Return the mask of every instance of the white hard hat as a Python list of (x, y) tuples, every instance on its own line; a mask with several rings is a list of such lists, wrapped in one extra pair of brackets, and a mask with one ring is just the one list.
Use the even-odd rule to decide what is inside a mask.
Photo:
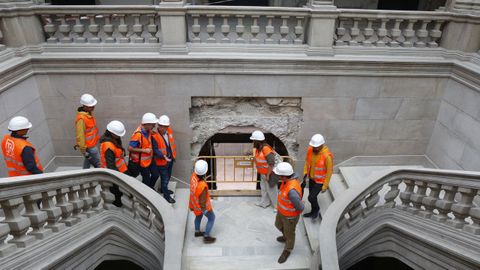
[(205, 175), (208, 170), (208, 165), (206, 161), (204, 160), (199, 160), (197, 161), (196, 161), (194, 170), (197, 175)]
[(160, 116), (160, 117), (158, 121), (158, 124), (164, 126), (170, 126), (170, 120), (168, 116), (167, 115), (164, 115)]
[(145, 113), (142, 118), (142, 124), (156, 124), (158, 120), (157, 120), (156, 116), (152, 113)]
[(309, 143), (310, 146), (314, 147), (318, 147), (324, 144), (325, 144), (325, 140), (323, 136), (320, 134), (316, 134), (314, 135), (313, 135)]
[(126, 131), (124, 125), (120, 121), (114, 120), (107, 124), (107, 130), (116, 135), (121, 137), (125, 135)]
[(80, 99), (80, 103), (85, 106), (92, 107), (96, 105), (97, 103), (97, 101), (92, 95), (88, 94), (83, 94)]
[(33, 126), (32, 125), (27, 118), (20, 116), (16, 116), (11, 119), (9, 123), (8, 128), (11, 131), (16, 131), (25, 129), (29, 129)]
[(286, 162), (280, 162), (273, 170), (274, 173), (281, 176), (289, 176), (293, 174), (294, 172), (292, 167), (290, 163)]
[(250, 140), (260, 141), (264, 141), (265, 140), (265, 136), (264, 136), (263, 132), (262, 132), (258, 130), (257, 130), (253, 132), (250, 138)]

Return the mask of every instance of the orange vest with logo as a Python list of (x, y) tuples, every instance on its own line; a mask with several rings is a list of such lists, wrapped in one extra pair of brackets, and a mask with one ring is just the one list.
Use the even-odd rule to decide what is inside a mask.
[(33, 149), (35, 161), (38, 169), (43, 170), (43, 168), (36, 153), (35, 149), (31, 143), (24, 139), (19, 138), (15, 138), (9, 135), (5, 135), (2, 141), (2, 150), (6, 164), (8, 172), (8, 176), (11, 177), (16, 176), (31, 175), (24, 165), (21, 155), (25, 147), (29, 146)]
[(105, 155), (107, 150), (112, 150), (115, 156), (115, 164), (119, 172), (123, 172), (127, 171), (127, 166), (124, 159), (124, 153), (122, 148), (117, 147), (114, 143), (107, 141), (106, 142), (102, 142), (100, 146), (100, 158), (101, 168), (107, 168), (106, 158)]
[(255, 154), (255, 161), (257, 172), (258, 173), (264, 175), (268, 174), (268, 170), (269, 166), (267, 162), (266, 156), (267, 156), (274, 151), (273, 150), (269, 145), (264, 145), (261, 150), (255, 149), (254, 148)]
[[(156, 141), (158, 146), (158, 149), (162, 152), (164, 156), (167, 156), (167, 145), (162, 135), (157, 132), (153, 132), (153, 137)], [(168, 128), (166, 132), (167, 132), (169, 140), (169, 142), (172, 152), (173, 158), (176, 159), (176, 146), (174, 138), (172, 134), (172, 132), (171, 128)], [(167, 163), (166, 159), (155, 157), (156, 164), (159, 166), (165, 166), (168, 164)]]
[[(141, 126), (139, 126), (135, 131), (132, 136), (130, 140), (133, 141), (138, 141), (140, 144), (138, 148), (145, 149), (152, 149), (152, 145), (151, 140), (152, 140), (152, 136), (151, 131), (148, 135), (148, 138), (145, 138), (141, 131)], [(149, 167), (152, 161), (153, 157), (153, 150), (150, 154), (135, 152), (130, 152), (130, 159), (135, 163), (139, 163), (141, 167), (145, 168)]]
[(210, 198), (210, 196), (207, 183), (204, 181), (199, 181), (199, 180), (198, 176), (194, 173), (193, 172), (191, 177), (190, 184), (190, 195), (189, 206), (190, 210), (192, 210), (196, 216), (198, 216), (202, 214), (202, 210), (200, 204), (200, 196), (204, 189), (208, 190), (207, 191), (206, 196), (207, 196), (206, 205), (206, 210), (211, 212), (212, 208)]
[(94, 116), (84, 114), (79, 112), (76, 117), (75, 122), (76, 124), (79, 120), (83, 120), (83, 121), (85, 125), (85, 139), (86, 147), (89, 148), (96, 146), (99, 139), (100, 138), (98, 129), (96, 125), (96, 120)]
[(295, 217), (301, 214), (302, 211), (297, 211), (294, 206), (294, 205), (290, 200), (288, 194), (290, 190), (295, 189), (299, 194), (302, 198), (302, 191), (300, 183), (297, 179), (291, 179), (287, 182), (283, 181), (280, 188), (278, 195), (277, 204), (277, 208), (278, 212), (284, 216), (291, 217)]
[[(328, 156), (330, 156), (332, 160), (333, 159), (333, 154), (327, 149), (326, 151), (324, 150), (323, 149), (318, 160), (314, 166), (314, 177), (312, 180), (319, 184), (323, 184), (325, 179), (327, 170), (325, 161)], [(307, 173), (310, 172), (311, 168), (311, 163), (313, 152), (313, 147), (309, 146), (307, 150), (306, 162), (307, 166)]]

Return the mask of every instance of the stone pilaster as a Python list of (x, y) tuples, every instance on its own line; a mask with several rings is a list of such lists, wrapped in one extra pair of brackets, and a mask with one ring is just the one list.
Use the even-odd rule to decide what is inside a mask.
[[(464, 17), (460, 16), (454, 21), (449, 22), (444, 29), (442, 39), (441, 46), (447, 49), (468, 52), (477, 52), (480, 48), (480, 21), (478, 18), (480, 15), (480, 2), (476, 0), (449, 0), (446, 4), (446, 10), (460, 15), (462, 14), (469, 15), (469, 17), (465, 16)], [(477, 17), (477, 18), (470, 16), (472, 15)]]
[(337, 8), (333, 5), (333, 1), (317, 1), (311, 0), (310, 5), (312, 9), (311, 14), (310, 26), (308, 29), (308, 43), (309, 47), (308, 52), (309, 55), (333, 55), (333, 48), (332, 48), (334, 40), (335, 23), (338, 16)]
[(185, 0), (162, 0), (159, 6), (159, 13), (161, 22), (162, 42), (161, 53), (182, 54), (188, 53), (186, 47), (187, 37), (186, 12), (184, 8)]

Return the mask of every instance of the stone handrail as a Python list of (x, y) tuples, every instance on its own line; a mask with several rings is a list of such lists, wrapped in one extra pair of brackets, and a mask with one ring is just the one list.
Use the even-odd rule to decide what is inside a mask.
[[(328, 245), (320, 245), (318, 252), (320, 252), (322, 269), (339, 269), (337, 246), (337, 237), (341, 235), (371, 213), (387, 208), (394, 208), (402, 210), (425, 219), (433, 220), (443, 226), (449, 226), (473, 235), (480, 235), (480, 206), (472, 204), (474, 199), (480, 189), (480, 172), (467, 172), (427, 169), (411, 169), (407, 170), (398, 170), (387, 175), (362, 187), (354, 187), (349, 189), (339, 198), (330, 205), (322, 221), (319, 235), (320, 243), (328, 243)], [(385, 188), (389, 189), (382, 195), (379, 191)], [(398, 187), (405, 185), (405, 190)]]
[[(173, 228), (175, 223), (172, 207), (162, 200), (158, 200), (158, 194), (138, 181), (123, 174), (111, 170), (101, 169), (91, 169), (12, 178), (0, 178), (0, 203), (6, 219), (0, 221), (0, 262), (11, 254), (14, 255), (34, 244), (48, 239), (62, 232), (68, 227), (74, 227), (85, 222), (90, 218), (104, 211), (120, 209), (113, 205), (114, 195), (109, 191), (113, 184), (118, 185), (123, 194), (122, 199), (123, 205), (121, 209), (124, 214), (130, 216), (141, 225), (151, 232), (163, 243), (159, 248), (164, 248), (170, 240), (173, 244), (174, 239), (166, 239), (166, 227)], [(157, 250), (158, 261), (167, 264), (166, 250)], [(22, 214), (22, 209), (26, 210)]]
[(189, 6), (187, 9), (188, 31), (188, 40), (193, 43), (235, 43), (262, 44), (301, 45), (305, 43), (305, 28), (307, 20), (309, 17), (309, 9), (305, 8), (265, 8), (251, 7)]

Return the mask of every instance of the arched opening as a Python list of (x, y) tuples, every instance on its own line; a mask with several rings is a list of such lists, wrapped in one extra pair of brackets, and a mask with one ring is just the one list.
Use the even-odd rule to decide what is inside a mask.
[(94, 269), (97, 270), (101, 270), (120, 269), (139, 270), (143, 270), (143, 268), (134, 263), (127, 260), (105, 260), (99, 265)]
[(395, 258), (389, 257), (368, 257), (348, 268), (348, 270), (360, 270), (364, 269), (377, 270), (389, 269), (390, 270), (413, 270), (413, 269), (401, 261)]

